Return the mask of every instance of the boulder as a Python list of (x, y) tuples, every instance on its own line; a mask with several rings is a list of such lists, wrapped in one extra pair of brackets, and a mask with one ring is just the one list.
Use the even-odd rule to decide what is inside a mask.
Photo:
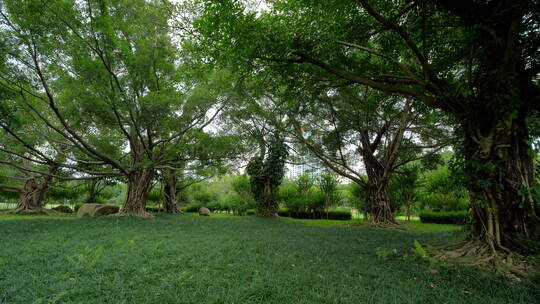
[(118, 206), (110, 205), (103, 205), (103, 206), (96, 208), (94, 212), (93, 216), (100, 216), (114, 214), (118, 212), (119, 211), (119, 207)]
[(53, 208), (51, 209), (53, 210), (62, 213), (73, 213), (73, 210), (68, 206), (64, 205), (60, 205)]
[(78, 217), (82, 217), (87, 215), (92, 217), (99, 216), (107, 215), (116, 213), (120, 210), (118, 206), (107, 205), (101, 204), (83, 204), (78, 210), (77, 215)]
[(198, 215), (205, 216), (210, 216), (211, 214), (211, 213), (209, 209), (205, 207), (201, 207), (198, 212), (200, 214)]
[(90, 216), (97, 207), (104, 206), (101, 204), (82, 204), (84, 205), (80, 206), (77, 212), (77, 216), (80, 217), (86, 216), (86, 215)]

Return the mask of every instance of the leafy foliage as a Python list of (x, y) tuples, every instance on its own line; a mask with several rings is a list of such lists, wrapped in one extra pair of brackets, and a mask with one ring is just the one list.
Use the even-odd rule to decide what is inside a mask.
[(425, 223), (451, 224), (459, 224), (463, 225), (469, 223), (470, 223), (471, 216), (470, 212), (466, 211), (460, 211), (438, 212), (434, 212), (424, 211), (419, 213), (419, 217), (422, 222)]
[[(266, 214), (275, 213), (277, 210), (277, 206), (275, 202), (275, 191), (280, 184), (284, 175), (285, 161), (288, 154), (287, 147), (283, 140), (277, 136), (269, 142), (269, 150), (267, 156), (262, 150), (260, 156), (254, 157), (248, 164), (246, 171), (250, 179), (251, 190), (259, 205), (259, 212)], [(263, 209), (268, 208), (267, 211)]]

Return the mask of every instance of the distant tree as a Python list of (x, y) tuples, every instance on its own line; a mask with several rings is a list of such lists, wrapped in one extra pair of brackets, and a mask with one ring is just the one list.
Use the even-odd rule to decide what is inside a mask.
[(413, 209), (414, 206), (418, 199), (418, 193), (420, 185), (420, 166), (414, 164), (410, 164), (400, 168), (398, 172), (391, 177), (389, 187), (391, 199), (396, 203), (393, 204), (397, 207), (402, 206), (405, 208), (405, 214), (408, 221), (410, 221)]
[(323, 208), (326, 213), (328, 219), (328, 212), (330, 207), (339, 201), (339, 196), (338, 189), (339, 181), (333, 174), (329, 173), (325, 173), (318, 176), (317, 183), (324, 197), (324, 204)]
[(295, 182), (296, 182), (296, 186), (300, 195), (305, 198), (308, 194), (313, 185), (314, 185), (315, 181), (311, 176), (305, 173), (304, 173), (298, 177)]
[(262, 141), (258, 155), (252, 158), (247, 167), (246, 171), (250, 179), (251, 189), (258, 204), (258, 215), (265, 217), (275, 217), (277, 214), (278, 205), (275, 197), (276, 191), (281, 182), (284, 175), (285, 161), (288, 154), (287, 147), (283, 140), (279, 135), (275, 134), (270, 138), (268, 143)]

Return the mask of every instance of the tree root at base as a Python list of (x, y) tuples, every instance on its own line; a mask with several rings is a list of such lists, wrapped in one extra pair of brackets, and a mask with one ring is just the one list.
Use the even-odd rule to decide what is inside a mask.
[(9, 212), (12, 214), (16, 214), (33, 213), (47, 213), (47, 211), (45, 208), (41, 207), (36, 207), (20, 206)]
[(135, 212), (130, 212), (122, 211), (122, 210), (117, 213), (113, 215), (116, 216), (131, 216), (141, 218), (153, 218), (156, 217), (152, 214), (146, 211), (139, 212), (133, 213)]
[(498, 273), (514, 281), (521, 281), (520, 277), (527, 278), (540, 273), (540, 265), (531, 259), (516, 252), (511, 251), (506, 248), (494, 251), (489, 245), (476, 241), (463, 241), (458, 243), (432, 246), (426, 248), (430, 256), (436, 259), (452, 264), (458, 264), (477, 267)]
[(380, 222), (368, 221), (363, 223), (363, 225), (370, 227), (376, 228), (389, 229), (404, 231), (410, 231), (409, 229), (401, 225), (397, 222)]

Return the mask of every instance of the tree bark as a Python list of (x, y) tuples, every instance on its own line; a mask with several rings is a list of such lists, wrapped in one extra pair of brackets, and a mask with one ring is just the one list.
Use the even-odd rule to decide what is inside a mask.
[[(13, 212), (18, 212), (30, 210), (43, 210), (43, 202), (46, 196), (46, 194), (52, 182), (53, 178), (50, 174), (43, 177), (43, 181), (39, 182), (36, 177), (31, 177), (26, 180), (21, 192), (19, 202)], [(57, 170), (57, 168), (53, 168), (49, 170), (49, 173), (54, 174)]]
[(163, 187), (164, 203), (164, 207), (165, 213), (180, 213), (176, 196), (176, 189), (177, 179), (174, 170), (165, 170), (163, 173), (163, 180), (164, 184)]
[(143, 217), (152, 216), (145, 211), (146, 203), (146, 199), (155, 173), (154, 169), (146, 168), (130, 172), (128, 176), (128, 187), (126, 197), (120, 212), (119, 215), (129, 215)]
[[(370, 213), (372, 222), (379, 224), (398, 224), (395, 220), (390, 205), (390, 199), (388, 193), (388, 186), (389, 176), (386, 174), (387, 170), (369, 149), (363, 149), (362, 155), (367, 174), (367, 181), (364, 186), (367, 194), (366, 200), (370, 205), (368, 209)], [(391, 166), (394, 162), (387, 162), (381, 161), (387, 166)]]
[(534, 184), (533, 162), (528, 131), (526, 123), (526, 112), (522, 110), (517, 111), (517, 115), (513, 115), (509, 112), (503, 113), (490, 113), (486, 111), (478, 117), (471, 117), (463, 127), (465, 134), (464, 149), (466, 178), (468, 178), (468, 187), (471, 193), (471, 200), (473, 217), (472, 238), (482, 242), (488, 246), (494, 251), (517, 247), (520, 238), (538, 237), (539, 229), (539, 213), (538, 206), (531, 193), (531, 188)]
[(262, 217), (272, 218), (273, 217), (278, 217), (277, 213), (278, 207), (277, 203), (274, 197), (274, 189), (269, 181), (265, 181), (263, 187), (263, 192), (258, 199), (259, 203), (258, 204), (258, 215)]
[(373, 178), (368, 181), (367, 188), (368, 200), (371, 206), (370, 207), (371, 221), (375, 223), (382, 224), (397, 224), (390, 206), (390, 199), (388, 193), (388, 181), (380, 180)]

